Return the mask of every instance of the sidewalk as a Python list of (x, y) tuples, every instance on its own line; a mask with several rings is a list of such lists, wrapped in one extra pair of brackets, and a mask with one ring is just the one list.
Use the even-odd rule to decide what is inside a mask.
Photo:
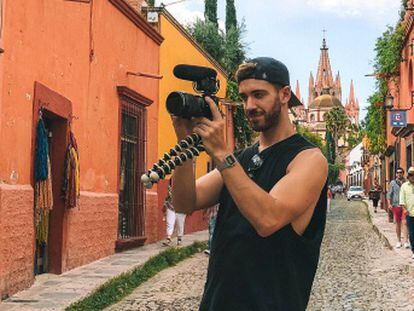
[[(146, 262), (149, 258), (154, 256), (167, 249), (161, 246), (161, 242), (156, 242), (142, 247), (116, 254), (74, 269), (60, 275), (56, 275), (48, 274), (39, 276), (32, 287), (19, 293), (0, 303), (0, 311), (13, 310), (13, 311), (54, 310), (63, 310), (71, 304), (87, 296), (100, 286), (111, 279), (123, 273), (130, 271)], [(188, 246), (197, 241), (206, 241), (208, 238), (208, 231), (202, 231), (183, 236), (183, 246)]]
[(403, 263), (407, 266), (407, 270), (410, 275), (414, 276), (414, 259), (411, 258), (412, 254), (411, 249), (394, 248), (398, 241), (396, 234), (395, 228), (395, 224), (388, 221), (388, 215), (386, 211), (382, 209), (378, 208), (376, 213), (374, 213), (374, 209), (371, 201), (365, 200), (367, 204), (369, 213), (374, 229), (379, 235), (389, 249), (393, 251), (396, 256), (396, 261)]

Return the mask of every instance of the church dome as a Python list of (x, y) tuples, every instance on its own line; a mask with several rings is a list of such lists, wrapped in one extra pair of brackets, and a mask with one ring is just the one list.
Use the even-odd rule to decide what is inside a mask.
[(332, 96), (328, 94), (325, 94), (315, 98), (315, 100), (310, 104), (309, 108), (311, 109), (328, 108), (339, 107), (343, 107), (339, 99), (334, 96)]

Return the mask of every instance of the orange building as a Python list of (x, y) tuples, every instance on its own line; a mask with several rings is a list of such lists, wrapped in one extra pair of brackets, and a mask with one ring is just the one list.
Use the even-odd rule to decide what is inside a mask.
[[(387, 107), (386, 123), (387, 141), (387, 148), (384, 154), (385, 156), (382, 160), (383, 184), (384, 188), (395, 176), (395, 171), (397, 167), (402, 167), (406, 172), (409, 167), (414, 165), (413, 157), (414, 155), (414, 142), (413, 138), (414, 126), (414, 113), (413, 109), (414, 101), (414, 82), (413, 78), (414, 54), (413, 44), (414, 40), (414, 13), (412, 9), (414, 6), (414, 2), (409, 0), (407, 4), (411, 9), (406, 11), (403, 19), (401, 23), (404, 28), (405, 40), (404, 48), (401, 53), (403, 61), (399, 65), (398, 76), (391, 78), (388, 84), (389, 94), (393, 99), (391, 102), (393, 107)], [(395, 109), (401, 111), (406, 114), (407, 125), (402, 127), (400, 126), (392, 126), (391, 121), (391, 113), (395, 113)], [(390, 101), (386, 99), (386, 103)]]
[[(141, 15), (123, 0), (68, 0), (45, 1), (1, 0), (0, 49), (0, 299), (32, 284), (35, 273), (60, 273), (114, 253), (114, 249), (156, 240), (158, 236), (150, 230), (159, 207), (157, 193), (144, 193), (138, 177), (146, 170), (146, 164), (155, 162), (158, 156), (159, 82), (156, 78), (159, 73), (160, 46), (163, 38)], [(41, 110), (49, 142), (53, 207), (50, 212), (49, 233), (40, 251), (36, 240), (34, 220), (36, 128)], [(77, 207), (69, 209), (65, 207), (61, 194), (70, 129), (76, 138), (80, 157), (80, 197)], [(138, 10), (140, 1), (132, 1)]]
[[(160, 57), (160, 72), (163, 77), (160, 83), (159, 103), (158, 144), (158, 156), (162, 157), (164, 153), (170, 150), (177, 142), (170, 116), (166, 109), (165, 103), (168, 95), (174, 91), (183, 91), (188, 93), (195, 94), (192, 86), (192, 82), (178, 79), (173, 74), (174, 67), (178, 64), (186, 64), (209, 67), (215, 69), (218, 73), (217, 78), (220, 82), (220, 90), (217, 95), (222, 98), (226, 96), (227, 79), (227, 75), (223, 68), (197, 43), (194, 40), (184, 28), (165, 8), (150, 8), (147, 10), (147, 19), (151, 21), (165, 39), (161, 46)], [(185, 232), (192, 232), (207, 228), (206, 213), (202, 211), (194, 213), (186, 219)], [(202, 153), (195, 161), (196, 177), (199, 177), (207, 173), (212, 167), (211, 159), (206, 153)], [(227, 140), (230, 146), (234, 148), (233, 127), (232, 113), (229, 106), (224, 106), (223, 111), (225, 115), (226, 123)], [(167, 188), (167, 181), (161, 181), (158, 186), (160, 211), (161, 211)], [(162, 238), (165, 234), (165, 225), (160, 221), (158, 227), (159, 237)], [(147, 190), (147, 193), (155, 193), (154, 190)], [(162, 214), (158, 217), (162, 220)]]

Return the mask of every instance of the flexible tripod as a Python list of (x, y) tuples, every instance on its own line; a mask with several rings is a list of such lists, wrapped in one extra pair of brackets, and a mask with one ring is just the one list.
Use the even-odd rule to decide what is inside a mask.
[(194, 158), (200, 154), (201, 152), (205, 150), (201, 140), (201, 137), (197, 134), (193, 133), (182, 140), (178, 143), (156, 163), (153, 166), (149, 171), (141, 176), (141, 181), (147, 189), (152, 189), (153, 184), (157, 183), (160, 179), (165, 179), (167, 175), (171, 174), (174, 169), (178, 166), (180, 166), (186, 161)]

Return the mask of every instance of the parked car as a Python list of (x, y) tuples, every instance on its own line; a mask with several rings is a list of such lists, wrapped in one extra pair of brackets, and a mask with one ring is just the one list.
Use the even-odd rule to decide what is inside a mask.
[(348, 191), (347, 194), (347, 200), (349, 201), (352, 199), (358, 199), (362, 200), (364, 196), (364, 192), (362, 187), (358, 186), (351, 186)]

